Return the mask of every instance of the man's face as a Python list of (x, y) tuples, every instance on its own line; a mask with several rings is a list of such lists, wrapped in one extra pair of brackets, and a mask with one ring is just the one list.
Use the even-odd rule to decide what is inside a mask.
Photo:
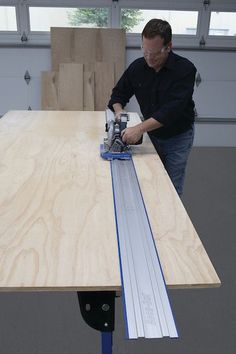
[(160, 69), (164, 64), (167, 59), (169, 52), (171, 48), (171, 41), (168, 45), (164, 46), (164, 39), (159, 36), (156, 36), (156, 37), (149, 39), (145, 37), (143, 37), (142, 42), (142, 48), (144, 57), (149, 67), (151, 67), (155, 69), (156, 70)]

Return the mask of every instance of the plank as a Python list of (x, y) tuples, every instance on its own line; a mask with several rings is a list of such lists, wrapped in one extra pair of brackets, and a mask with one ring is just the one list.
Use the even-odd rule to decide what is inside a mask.
[(57, 110), (58, 108), (58, 73), (54, 71), (50, 71), (52, 72), (42, 72), (41, 77), (41, 106), (43, 110)]
[(86, 63), (84, 64), (83, 83), (83, 96), (84, 94), (83, 109), (85, 111), (94, 111), (95, 107), (95, 102), (94, 97), (95, 91), (95, 80), (94, 65), (92, 64)]
[(94, 96), (95, 102), (95, 110), (100, 111), (104, 111), (106, 108), (114, 86), (115, 81), (114, 74), (114, 63), (104, 62), (97, 62), (94, 64), (95, 70), (95, 98)]
[[(0, 289), (9, 291), (31, 290), (121, 290), (111, 179), (109, 162), (102, 160), (98, 153), (99, 145), (104, 136), (104, 112), (11, 111), (0, 120)], [(220, 286), (220, 281), (198, 236), (160, 161), (149, 139), (145, 136), (143, 145), (134, 147), (134, 161), (145, 203), (167, 283), (169, 287), (185, 287)], [(131, 115), (131, 124), (137, 123), (138, 115)]]
[(59, 28), (55, 27), (51, 29), (51, 40), (52, 70), (57, 71), (60, 63), (75, 62), (80, 62), (84, 63), (101, 61), (106, 62), (115, 63), (115, 82), (119, 79), (125, 68), (125, 31), (122, 29), (89, 28)]
[(73, 28), (69, 28), (63, 29), (65, 28), (51, 28), (51, 33), (50, 31), (51, 39), (51, 58), (52, 70), (57, 71), (59, 71), (59, 64), (62, 63), (66, 63), (75, 62), (74, 57), (74, 48), (73, 50), (74, 42), (74, 30)]
[(83, 64), (77, 63), (61, 63), (59, 66), (58, 92), (58, 105), (60, 110), (83, 110)]

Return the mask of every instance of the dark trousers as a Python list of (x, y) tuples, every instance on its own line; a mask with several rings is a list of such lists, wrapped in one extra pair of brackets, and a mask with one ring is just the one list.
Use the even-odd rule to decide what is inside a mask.
[(194, 126), (183, 133), (177, 135), (173, 137), (166, 139), (160, 139), (150, 135), (151, 140), (158, 154), (161, 159), (164, 166), (179, 196), (181, 196), (183, 192), (183, 189), (185, 173), (188, 157), (192, 147), (194, 138)]

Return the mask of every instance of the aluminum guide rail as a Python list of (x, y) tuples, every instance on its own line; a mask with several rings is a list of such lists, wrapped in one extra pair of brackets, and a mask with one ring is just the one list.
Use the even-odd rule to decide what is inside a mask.
[(139, 337), (154, 338), (170, 337), (175, 338), (178, 336), (169, 300), (163, 275), (153, 237), (138, 181), (134, 165), (132, 159), (128, 161), (116, 160), (111, 160), (111, 168), (114, 200), (119, 249), (122, 278), (122, 283), (124, 294), (128, 336), (131, 340)]

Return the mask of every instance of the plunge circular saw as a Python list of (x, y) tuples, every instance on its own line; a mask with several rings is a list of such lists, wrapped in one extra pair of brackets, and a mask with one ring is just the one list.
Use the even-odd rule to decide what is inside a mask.
[(105, 126), (105, 130), (107, 133), (107, 137), (104, 138), (104, 142), (100, 147), (101, 156), (106, 159), (110, 160), (117, 159), (131, 159), (131, 147), (122, 141), (121, 132), (127, 127), (127, 123), (129, 120), (129, 114), (125, 112), (121, 112), (119, 115), (115, 115), (109, 108), (105, 112), (106, 121)]

